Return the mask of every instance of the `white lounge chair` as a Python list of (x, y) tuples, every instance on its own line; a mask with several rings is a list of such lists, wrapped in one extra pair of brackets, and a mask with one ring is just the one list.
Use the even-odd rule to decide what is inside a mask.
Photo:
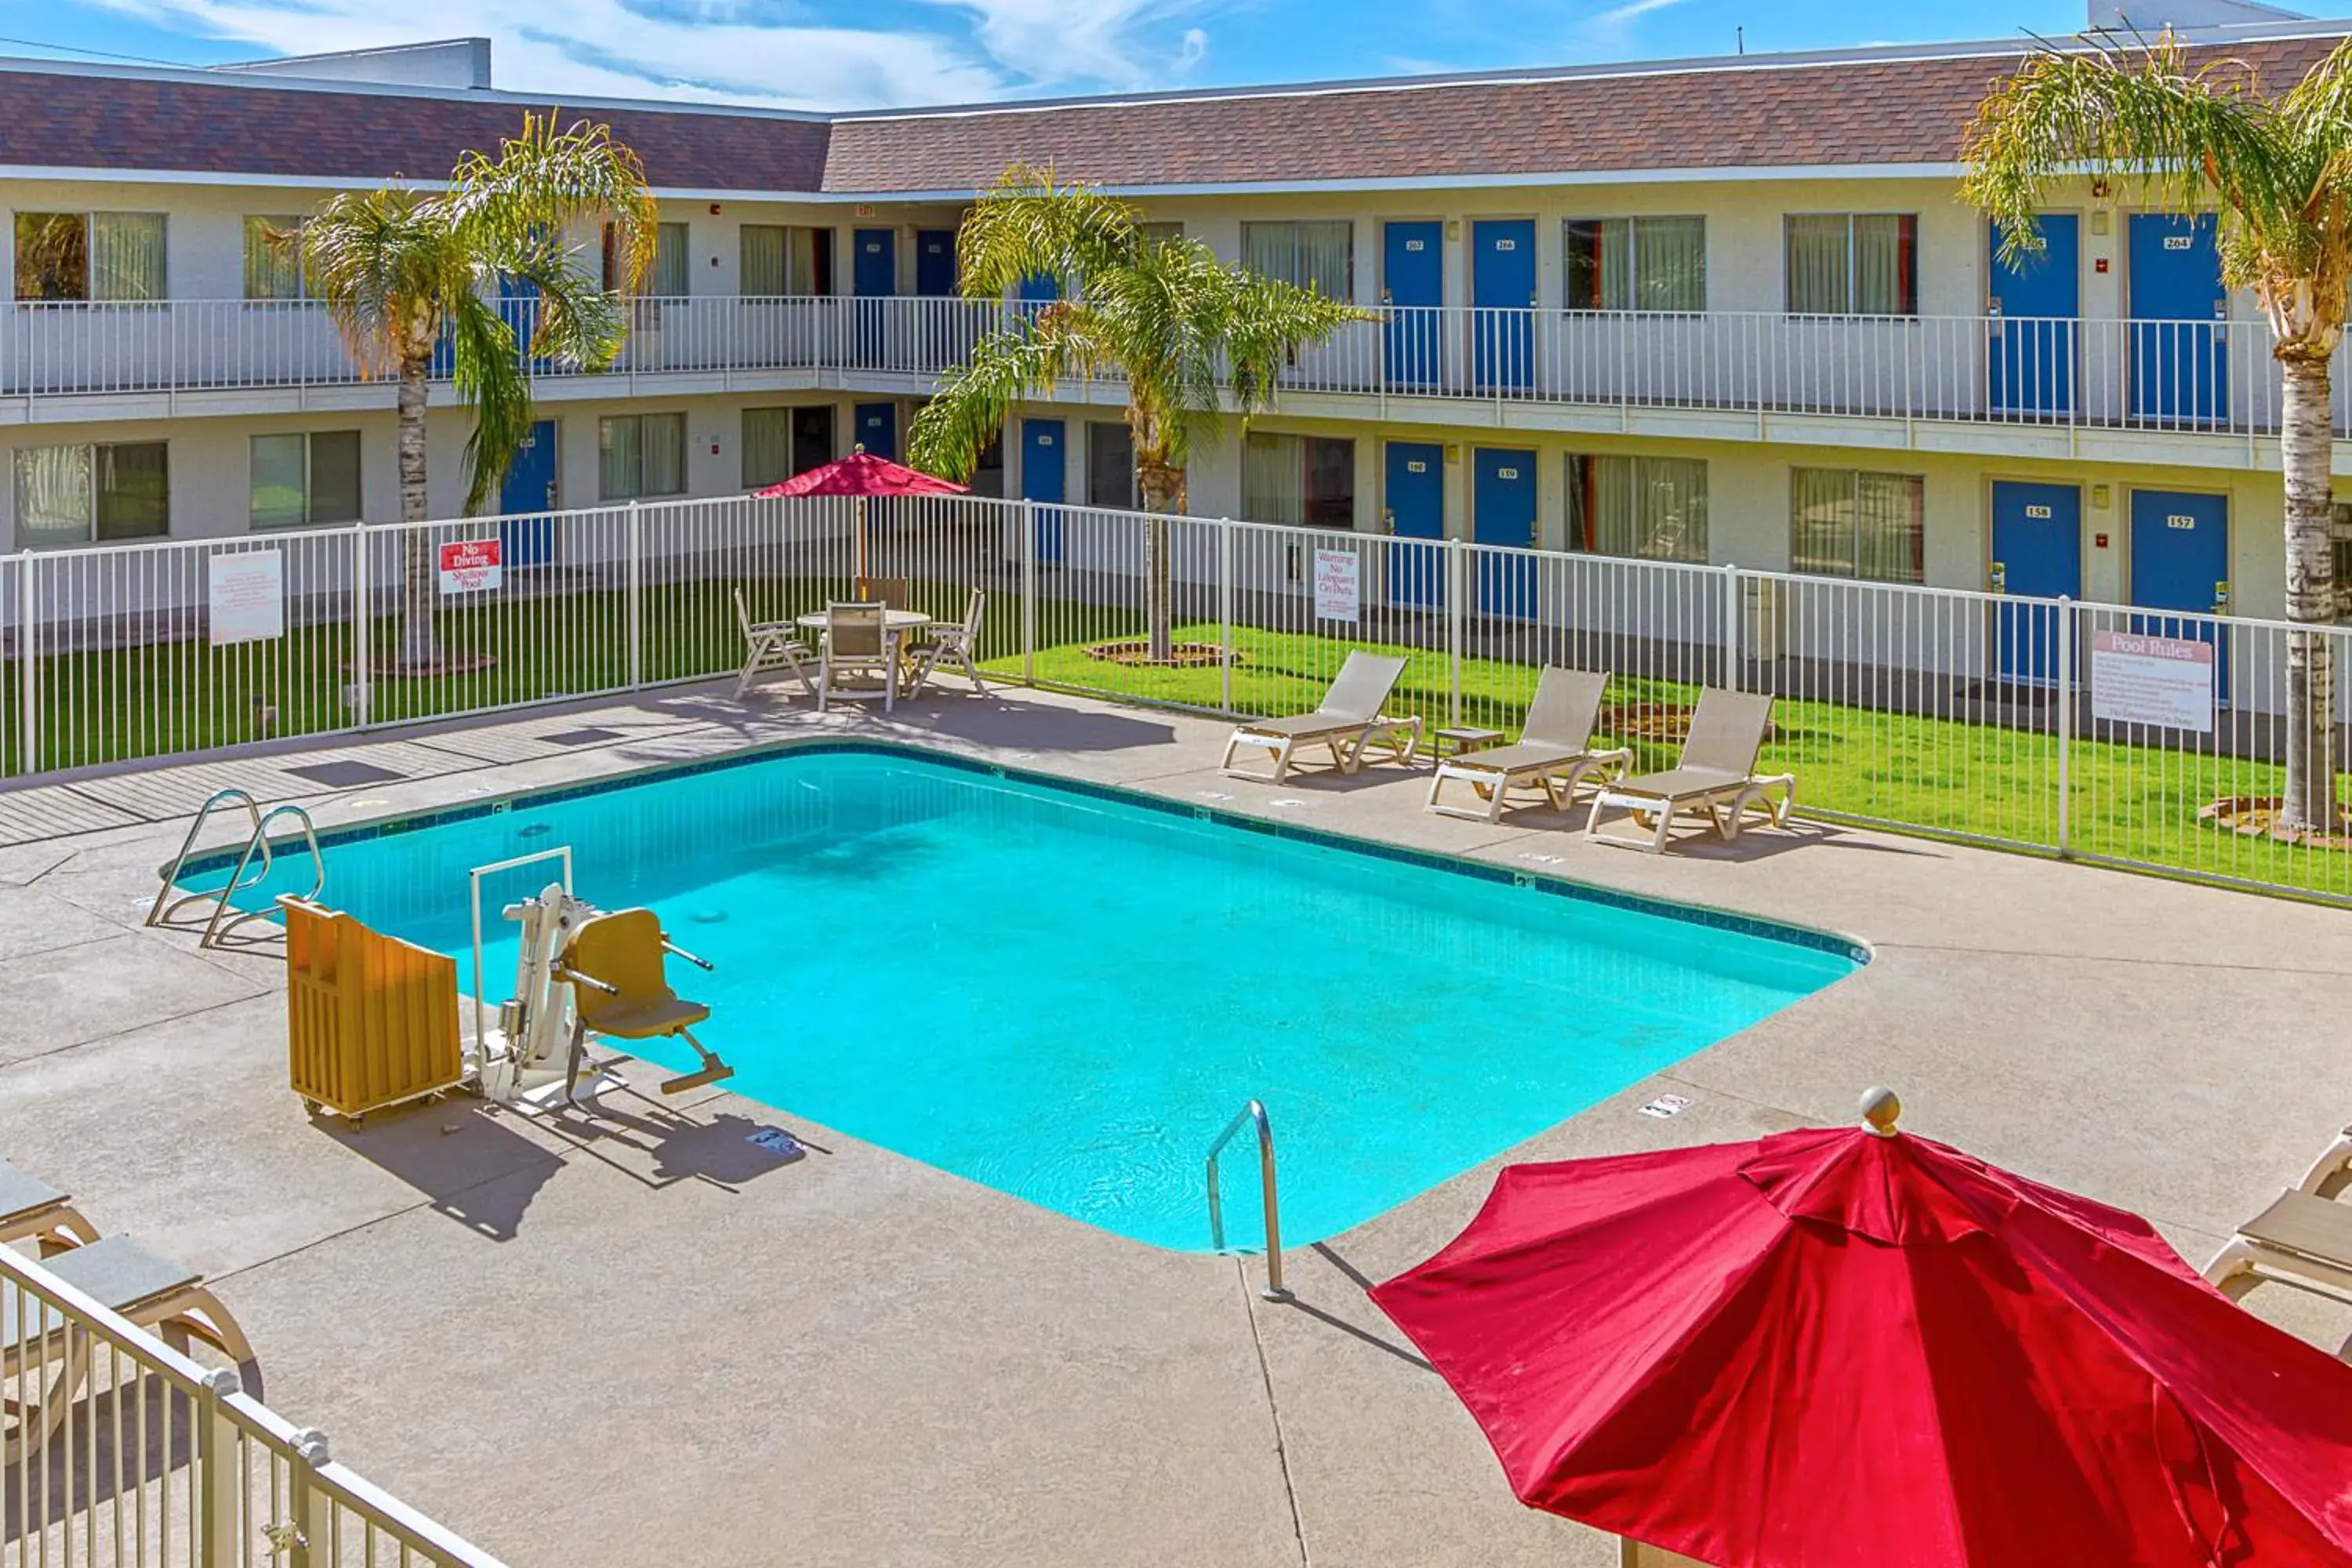
[(2286, 1283), (2352, 1304), (2352, 1206), (2303, 1192), (2288, 1191), (2251, 1220), (2243, 1223), (2206, 1268), (2205, 1278), (2231, 1299), (2239, 1299), (2264, 1281)]
[[(1519, 742), (1439, 760), (1425, 809), (1437, 813), (1488, 821), (1499, 820), (1510, 789), (1538, 787), (1553, 811), (1566, 810), (1580, 784), (1589, 777), (1603, 784), (1622, 774), (1633, 755), (1630, 748), (1591, 750), (1591, 739), (1609, 674), (1548, 667), (1541, 670)], [(1478, 805), (1444, 804), (1440, 796), (1448, 779), (1469, 784), (1485, 803)]]
[[(893, 710), (900, 675), (894, 638), (887, 630), (886, 607), (878, 603), (835, 603), (828, 605), (817, 691), (817, 710), (824, 712), (845, 676), (868, 675), (877, 679), (887, 713)], [(870, 694), (870, 689), (858, 687), (859, 694)]]
[[(1773, 698), (1711, 688), (1704, 689), (1694, 711), (1677, 767), (1665, 772), (1615, 780), (1600, 787), (1591, 805), (1584, 836), (1663, 852), (1676, 816), (1691, 813), (1705, 815), (1719, 837), (1727, 842), (1736, 839), (1747, 811), (1761, 810), (1775, 826), (1784, 826), (1795, 795), (1794, 774), (1759, 775), (1753, 770), (1770, 721)], [(1626, 809), (1649, 834), (1640, 841), (1599, 833), (1605, 808)]]
[(1232, 766), (1236, 750), (1244, 747), (1264, 748), (1273, 754), (1275, 784), (1284, 782), (1300, 747), (1328, 745), (1339, 772), (1351, 774), (1360, 769), (1365, 750), (1377, 739), (1384, 739), (1392, 755), (1410, 764), (1418, 742), (1422, 721), (1418, 715), (1399, 719), (1381, 712), (1408, 663), (1402, 656), (1379, 656), (1351, 650), (1317, 710), (1302, 716), (1246, 721), (1231, 732), (1220, 770), (1234, 776), (1260, 777), (1239, 773)]
[(944, 665), (963, 670), (977, 692), (987, 690), (976, 662), (986, 598), (984, 592), (974, 588), (969, 597), (964, 617), (961, 625), (935, 625), (928, 630), (925, 640), (915, 647), (910, 658), (908, 679), (910, 689), (921, 689)]
[(2312, 1165), (2298, 1186), (2298, 1191), (2324, 1198), (2334, 1198), (2348, 1185), (2352, 1185), (2352, 1125), (2347, 1125)]
[(753, 622), (741, 590), (735, 591), (733, 597), (745, 648), (745, 658), (733, 694), (740, 700), (762, 674), (786, 668), (798, 679), (804, 692), (814, 694), (815, 687), (804, 660), (810, 652), (800, 640), (799, 628), (792, 622)]
[(34, 1239), (43, 1258), (97, 1240), (98, 1232), (74, 1207), (68, 1194), (23, 1173), (0, 1159), (0, 1245)]

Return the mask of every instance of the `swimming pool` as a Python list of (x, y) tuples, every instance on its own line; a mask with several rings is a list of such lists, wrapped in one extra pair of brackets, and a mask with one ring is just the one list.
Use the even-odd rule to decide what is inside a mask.
[[(714, 1010), (699, 1035), (738, 1069), (731, 1090), (1087, 1222), (1161, 1247), (1208, 1249), (1202, 1161), (1211, 1139), (1249, 1097), (1265, 1102), (1277, 1137), (1286, 1243), (1311, 1242), (1360, 1223), (1842, 977), (1865, 956), (1842, 940), (894, 748), (828, 742), (491, 803), (327, 836), (327, 902), (469, 966), (468, 868), (569, 844), (580, 895), (604, 908), (652, 905), (679, 944), (716, 962), (712, 975), (673, 965), (674, 984)], [(487, 879), (488, 994), (510, 988), (515, 946), (496, 909), (552, 879), (545, 866)], [(1228, 1242), (1258, 1245), (1254, 1163), (1243, 1139), (1226, 1183)], [(307, 891), (308, 862), (285, 857), (268, 891)], [(218, 856), (193, 863), (190, 886), (226, 876)], [(674, 1068), (693, 1065), (684, 1047), (648, 1054)]]

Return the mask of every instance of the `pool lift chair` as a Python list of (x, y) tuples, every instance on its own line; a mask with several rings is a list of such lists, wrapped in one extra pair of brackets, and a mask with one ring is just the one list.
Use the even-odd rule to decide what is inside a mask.
[(482, 1048), (478, 1082), (486, 1098), (530, 1111), (589, 1101), (620, 1083), (606, 1063), (590, 1063), (585, 1051), (588, 1034), (629, 1041), (678, 1036), (695, 1049), (702, 1063), (697, 1070), (665, 1079), (658, 1087), (670, 1095), (730, 1078), (735, 1070), (693, 1037), (690, 1028), (709, 1017), (709, 1006), (680, 998), (665, 980), (664, 957), (673, 953), (707, 971), (713, 965), (669, 942), (655, 912), (646, 908), (603, 913), (552, 883), (539, 896), (508, 907), (503, 913), (521, 926), (515, 995), (499, 1008), (499, 1027)]

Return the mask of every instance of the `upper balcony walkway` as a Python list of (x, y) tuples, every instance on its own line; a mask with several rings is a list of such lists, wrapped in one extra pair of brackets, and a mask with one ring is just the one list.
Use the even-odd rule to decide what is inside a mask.
[[(1759, 312), (1620, 313), (1392, 307), (1297, 357), (1281, 376), (1282, 408), (1295, 415), (1392, 422), (2244, 468), (2276, 466), (2281, 387), (2266, 323), (1949, 317), (1810, 317)], [(145, 304), (21, 304), (0, 310), (0, 425), (388, 407), (392, 387), (362, 376), (322, 306), (306, 301), (194, 300)], [(535, 365), (541, 397), (639, 397), (828, 389), (921, 396), (1015, 307), (936, 296), (643, 299), (620, 363), (595, 374)], [(1061, 400), (1118, 405), (1118, 384), (1066, 384)], [(2352, 395), (2338, 377), (2332, 417), (2338, 437), (2352, 434)], [(507, 305), (527, 325), (530, 303)]]

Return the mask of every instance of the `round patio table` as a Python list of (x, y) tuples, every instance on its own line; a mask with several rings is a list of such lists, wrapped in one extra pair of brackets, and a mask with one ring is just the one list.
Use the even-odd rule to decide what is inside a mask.
[[(886, 638), (902, 652), (907, 636), (934, 624), (935, 617), (919, 611), (892, 607), (885, 610), (884, 627)], [(829, 611), (820, 610), (795, 616), (795, 624), (803, 628), (822, 633), (827, 627)], [(886, 686), (884, 693), (886, 713), (893, 711), (899, 681), (892, 681)]]

